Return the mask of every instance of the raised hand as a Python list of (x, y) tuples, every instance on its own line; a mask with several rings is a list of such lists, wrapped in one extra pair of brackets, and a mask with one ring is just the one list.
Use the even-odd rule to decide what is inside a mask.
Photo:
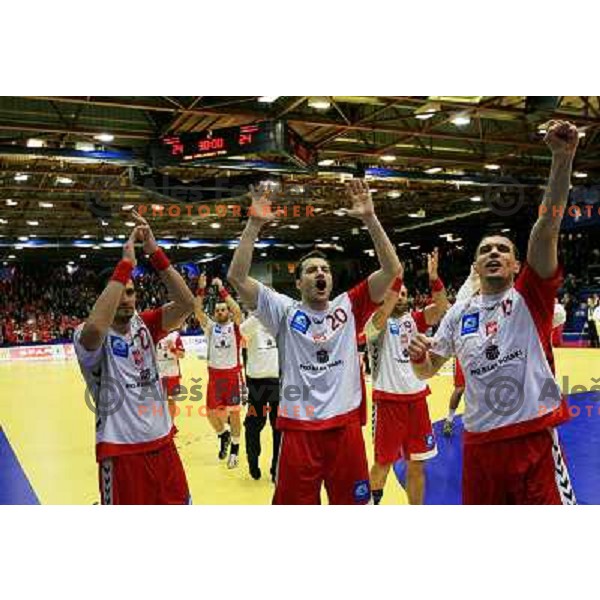
[(142, 233), (137, 225), (132, 231), (127, 241), (123, 247), (123, 259), (129, 260), (135, 267), (137, 263), (135, 252), (135, 245), (136, 241), (141, 241), (141, 237)]
[(136, 229), (140, 229), (139, 238), (143, 243), (143, 249), (146, 254), (151, 255), (159, 249), (153, 233), (146, 219), (141, 216), (134, 210), (131, 211), (131, 216), (137, 224)]
[(579, 142), (579, 137), (577, 129), (572, 123), (565, 121), (550, 121), (544, 140), (555, 156), (574, 156)]
[(372, 196), (367, 182), (362, 179), (353, 179), (346, 183), (346, 194), (352, 205), (351, 209), (347, 210), (347, 214), (354, 217), (364, 219), (375, 214)]
[(435, 248), (432, 253), (428, 254), (427, 256), (428, 270), (429, 278), (432, 282), (438, 278), (439, 255), (438, 248)]
[(272, 210), (272, 201), (278, 196), (277, 188), (270, 184), (266, 183), (262, 183), (257, 187), (249, 185), (249, 195), (252, 201), (251, 207), (249, 212), (251, 221), (258, 223), (262, 225), (270, 221), (275, 220), (276, 216)]
[(199, 276), (198, 281), (197, 288), (200, 290), (205, 290), (205, 289), (207, 285), (207, 279), (205, 274), (204, 273)]

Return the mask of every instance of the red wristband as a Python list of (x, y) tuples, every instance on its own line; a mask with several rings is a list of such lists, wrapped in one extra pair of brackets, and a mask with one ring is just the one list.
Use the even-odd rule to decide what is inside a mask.
[(229, 296), (230, 295), (226, 288), (225, 289), (224, 287), (219, 290), (219, 295), (222, 300), (226, 300)]
[(159, 272), (168, 269), (171, 263), (166, 255), (162, 249), (158, 248), (150, 257), (150, 262), (153, 268)]
[(430, 284), (432, 293), (437, 293), (443, 291), (445, 288), (443, 281), (438, 277), (437, 279), (430, 281)]
[(134, 268), (133, 264), (130, 260), (126, 259), (122, 259), (118, 264), (115, 269), (112, 275), (110, 280), (118, 282), (125, 286), (130, 279), (131, 279), (131, 275)]
[(401, 277), (396, 277), (394, 281), (391, 289), (392, 291), (397, 293), (401, 290), (403, 283), (403, 281)]
[(411, 363), (414, 364), (423, 364), (426, 360), (426, 354), (422, 354), (420, 358), (416, 359), (411, 358)]
[(203, 298), (205, 295), (205, 288), (197, 288), (196, 292), (196, 296), (199, 297)]

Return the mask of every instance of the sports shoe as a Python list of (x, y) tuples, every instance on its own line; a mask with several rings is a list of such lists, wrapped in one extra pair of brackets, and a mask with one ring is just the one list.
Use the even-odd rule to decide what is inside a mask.
[(227, 465), (228, 469), (233, 469), (238, 467), (239, 465), (239, 458), (238, 454), (231, 453), (229, 457)]
[(228, 431), (226, 431), (219, 436), (220, 444), (220, 448), (218, 456), (219, 460), (223, 460), (227, 457), (228, 449), (230, 444), (231, 438), (231, 433)]
[(453, 421), (449, 421), (447, 419), (444, 423), (443, 428), (443, 435), (446, 437), (452, 437), (453, 433)]
[(251, 477), (255, 480), (260, 480), (262, 475), (260, 467), (255, 463), (249, 463), (249, 472)]

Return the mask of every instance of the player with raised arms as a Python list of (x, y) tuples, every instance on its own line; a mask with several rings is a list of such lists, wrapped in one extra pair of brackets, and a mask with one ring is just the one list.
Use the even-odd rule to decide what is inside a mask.
[[(190, 498), (185, 473), (173, 439), (175, 432), (158, 366), (156, 344), (171, 331), (179, 329), (194, 307), (194, 298), (181, 275), (172, 267), (165, 253), (158, 246), (147, 222), (134, 211), (132, 215), (137, 223), (123, 249), (123, 257), (85, 322), (75, 331), (74, 346), (81, 370), (96, 407), (96, 448), (102, 504), (187, 504)], [(136, 294), (131, 275), (136, 264), (135, 242), (142, 242), (144, 252), (150, 256), (150, 262), (165, 285), (172, 301), (162, 307), (136, 313)]]
[(466, 381), (466, 405), (464, 421), (463, 504), (575, 504), (575, 497), (555, 427), (568, 420), (567, 404), (555, 379), (551, 338), (555, 296), (563, 280), (558, 261), (559, 232), (568, 197), (573, 163), (578, 143), (578, 130), (569, 122), (555, 121), (549, 124), (545, 140), (552, 153), (552, 165), (548, 184), (537, 218), (530, 235), (526, 261), (522, 270), (514, 243), (502, 235), (486, 235), (477, 246), (475, 268), (480, 279), (480, 293), (454, 305), (445, 316), (433, 341), (420, 334), (412, 340), (409, 350), (414, 371), (422, 380), (432, 377), (450, 356), (457, 356), (463, 368)]
[(264, 224), (275, 217), (270, 210), (273, 189), (262, 185), (258, 190), (251, 189), (252, 204), (250, 217), (230, 266), (228, 278), (246, 305), (256, 308), (255, 314), (277, 340), (282, 374), (278, 426), (283, 432), (276, 478), (274, 504), (319, 504), (321, 487), (325, 485), (330, 504), (365, 504), (371, 501), (368, 467), (361, 427), (366, 421), (366, 398), (356, 341), (358, 335), (402, 268), (390, 241), (375, 214), (373, 202), (367, 183), (362, 180), (351, 180), (345, 190), (352, 205), (347, 214), (361, 219), (371, 235), (381, 268), (349, 291), (330, 300), (333, 284), (331, 265), (322, 253), (314, 252), (302, 258), (296, 266), (296, 286), (301, 296), (300, 302), (278, 293), (249, 277), (254, 245)]

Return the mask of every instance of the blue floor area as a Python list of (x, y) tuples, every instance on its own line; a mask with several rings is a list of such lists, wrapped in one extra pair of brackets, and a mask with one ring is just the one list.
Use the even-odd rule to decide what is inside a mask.
[[(563, 447), (576, 496), (579, 504), (600, 504), (600, 452), (596, 449), (600, 448), (600, 393), (587, 393), (568, 397), (573, 417), (570, 422), (559, 428), (559, 434)], [(438, 446), (438, 455), (427, 462), (425, 468), (427, 480), (425, 498), (425, 504), (443, 504), (448, 505), (461, 503), (462, 455), (462, 438), (463, 426), (461, 418), (456, 418), (454, 424), (454, 434), (450, 439), (442, 436), (443, 421), (433, 424)], [(399, 481), (404, 487), (406, 478), (406, 465), (404, 461), (398, 461), (393, 468)], [(575, 406), (580, 409), (577, 415)]]
[(5, 434), (0, 427), (0, 505), (15, 504), (24, 505), (40, 503), (32, 488)]

